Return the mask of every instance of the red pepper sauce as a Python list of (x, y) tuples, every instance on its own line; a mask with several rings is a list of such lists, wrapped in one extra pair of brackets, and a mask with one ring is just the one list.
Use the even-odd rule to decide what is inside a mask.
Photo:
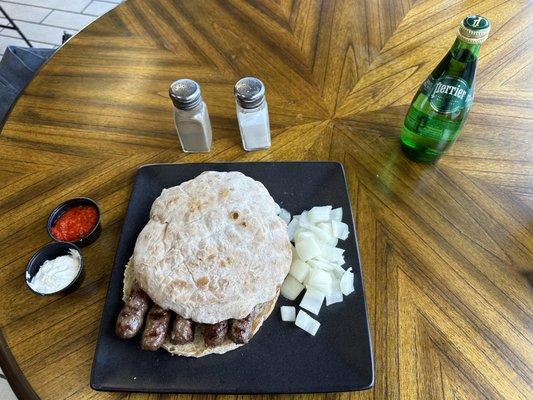
[(66, 242), (72, 242), (83, 238), (88, 235), (98, 222), (98, 212), (95, 207), (88, 205), (78, 206), (69, 209), (62, 214), (60, 216), (55, 222), (51, 229), (52, 235), (58, 240)]

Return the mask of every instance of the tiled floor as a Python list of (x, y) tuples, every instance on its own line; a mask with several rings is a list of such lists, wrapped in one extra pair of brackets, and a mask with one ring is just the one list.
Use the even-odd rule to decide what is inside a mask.
[[(30, 41), (34, 47), (53, 48), (61, 44), (63, 32), (74, 33), (80, 30), (101, 15), (112, 9), (123, 0), (0, 0), (0, 5), (16, 23)], [(25, 42), (21, 39), (16, 31), (0, 28), (0, 56), (4, 53), (6, 46), (11, 45), (26, 46)], [(8, 24), (6, 19), (0, 18), (0, 24)]]

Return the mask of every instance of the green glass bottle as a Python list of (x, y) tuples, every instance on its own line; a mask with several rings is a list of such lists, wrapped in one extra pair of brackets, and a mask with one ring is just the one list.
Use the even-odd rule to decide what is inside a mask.
[(477, 15), (467, 16), (462, 22), (457, 33), (457, 38), (452, 47), (419, 89), (414, 98), (405, 119), (401, 135), (401, 142), (404, 153), (413, 160), (419, 162), (436, 162), (457, 138), (470, 110), (473, 99), (477, 58), (481, 44), (486, 40), (490, 29), (490, 21), (484, 17)]

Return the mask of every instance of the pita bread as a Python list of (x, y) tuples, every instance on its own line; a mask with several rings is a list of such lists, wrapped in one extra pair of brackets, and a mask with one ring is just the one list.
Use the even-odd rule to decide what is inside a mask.
[[(136, 281), (155, 303), (195, 322), (211, 324), (233, 318), (244, 318), (254, 310), (253, 330), (254, 334), (271, 312), (279, 295), (279, 290), (290, 267), (292, 255), (286, 224), (278, 215), (279, 208), (263, 185), (239, 172), (220, 172), (208, 171), (178, 186), (163, 190), (160, 196), (153, 202), (149, 221), (140, 233), (125, 274), (124, 293), (128, 293), (131, 282)], [(219, 347), (207, 348), (203, 342), (202, 326), (197, 330), (195, 342), (179, 346), (167, 343), (163, 346), (171, 353), (198, 357), (212, 353), (223, 353), (240, 346), (228, 340)]]

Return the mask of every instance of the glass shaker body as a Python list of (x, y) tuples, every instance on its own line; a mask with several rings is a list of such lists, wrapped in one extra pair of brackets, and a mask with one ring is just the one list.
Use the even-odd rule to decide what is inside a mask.
[(174, 106), (174, 122), (183, 151), (187, 153), (204, 152), (210, 152), (212, 143), (212, 131), (207, 106), (202, 100), (197, 106), (191, 109), (185, 110), (180, 109)]
[(246, 151), (265, 149), (271, 147), (271, 139), (268, 108), (265, 96), (266, 89), (262, 81), (258, 78), (249, 76), (240, 79), (234, 86), (234, 91), (236, 102), (236, 110), (243, 146)]
[(270, 126), (269, 122), (268, 107), (266, 100), (264, 100), (258, 107), (251, 109), (243, 108), (237, 101), (236, 105), (238, 122), (244, 150), (248, 151), (270, 148), (271, 144)]

